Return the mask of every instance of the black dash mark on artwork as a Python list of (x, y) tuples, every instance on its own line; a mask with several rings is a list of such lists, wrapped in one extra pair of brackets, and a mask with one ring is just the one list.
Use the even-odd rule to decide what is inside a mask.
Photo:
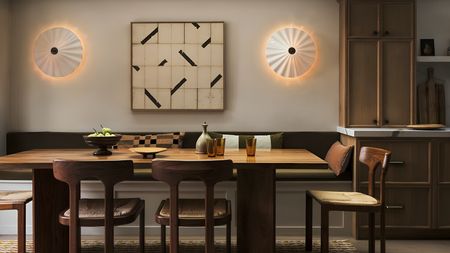
[(211, 42), (211, 38), (209, 38), (209, 39), (205, 41), (202, 45), (203, 48), (206, 48)]
[(172, 95), (188, 80), (185, 78), (183, 78), (171, 91), (171, 95)]
[(157, 101), (155, 97), (152, 96), (150, 92), (146, 89), (145, 90), (145, 95), (158, 107), (156, 108), (160, 108), (161, 106), (161, 104)]
[(168, 61), (165, 59), (157, 66), (164, 66)]
[(222, 76), (220, 73), (211, 83), (211, 89), (222, 77)]
[(180, 49), (179, 53), (187, 62), (191, 64), (191, 66), (197, 66), (193, 61), (187, 54), (186, 56), (186, 53), (181, 50)]
[(197, 28), (195, 29), (199, 29), (200, 27), (200, 25), (198, 23), (194, 22), (191, 24)]
[(158, 27), (156, 27), (150, 34), (141, 41), (142, 46), (143, 45), (149, 41), (154, 35), (156, 35), (157, 32), (158, 34)]
[(135, 65), (131, 65), (133, 66), (131, 67), (137, 71), (140, 71), (140, 67)]

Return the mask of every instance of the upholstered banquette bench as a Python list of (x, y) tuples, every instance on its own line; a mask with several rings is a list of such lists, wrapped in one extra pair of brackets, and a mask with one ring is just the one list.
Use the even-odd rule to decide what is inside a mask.
[[(80, 148), (89, 148), (81, 137), (87, 133), (61, 132), (12, 132), (7, 134), (7, 154), (13, 154), (19, 152), (33, 149)], [(307, 149), (320, 157), (324, 159), (329, 149), (335, 142), (339, 140), (339, 134), (336, 132), (283, 132), (281, 147), (287, 149)], [(294, 181), (352, 181), (352, 175), (351, 162), (346, 169), (341, 175), (337, 176), (329, 169), (285, 169), (281, 168), (277, 169), (277, 180)], [(32, 176), (31, 170), (24, 170), (19, 172), (15, 171), (0, 171), (0, 180), (30, 180)], [(186, 132), (182, 142), (182, 148), (195, 148), (196, 141), (201, 133), (199, 132)], [(150, 169), (135, 169), (135, 180), (152, 180)], [(276, 133), (274, 132), (221, 132), (226, 134), (247, 135), (266, 135)], [(145, 135), (150, 133), (121, 133), (128, 135)]]

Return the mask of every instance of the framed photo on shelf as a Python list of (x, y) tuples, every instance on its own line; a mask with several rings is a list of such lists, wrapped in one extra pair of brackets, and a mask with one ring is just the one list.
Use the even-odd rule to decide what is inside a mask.
[(435, 56), (435, 52), (434, 39), (421, 39), (420, 42), (420, 48), (421, 50), (420, 55), (423, 56)]

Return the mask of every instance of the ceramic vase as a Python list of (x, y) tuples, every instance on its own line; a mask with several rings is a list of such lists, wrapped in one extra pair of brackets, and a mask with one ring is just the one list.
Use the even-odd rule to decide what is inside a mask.
[(207, 152), (207, 141), (212, 139), (207, 132), (207, 126), (208, 126), (205, 121), (202, 126), (203, 127), (203, 131), (196, 143), (196, 153), (202, 154), (206, 154)]

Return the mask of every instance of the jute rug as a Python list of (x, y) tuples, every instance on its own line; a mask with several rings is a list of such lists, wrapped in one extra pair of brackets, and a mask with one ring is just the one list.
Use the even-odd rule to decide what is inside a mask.
[[(304, 241), (284, 240), (278, 240), (276, 246), (276, 253), (301, 253), (305, 252), (304, 247)], [(357, 253), (356, 249), (348, 240), (334, 240), (330, 242), (330, 253)], [(129, 240), (117, 240), (115, 243), (115, 253), (133, 253), (137, 252), (137, 241)], [(204, 243), (201, 241), (182, 241), (180, 244), (181, 253), (200, 253), (204, 252)], [(82, 253), (103, 253), (103, 242), (96, 240), (82, 240)], [(5, 253), (14, 253), (18, 251), (16, 247), (17, 241), (15, 240), (0, 240), (0, 252)], [(160, 253), (160, 243), (157, 241), (146, 241), (146, 253)], [(225, 253), (225, 243), (223, 242), (216, 242), (216, 253)], [(320, 252), (320, 241), (314, 241), (313, 246), (313, 252), (316, 253)], [(27, 241), (27, 252), (32, 252), (32, 241)], [(233, 252), (236, 252), (236, 246), (233, 244)]]

